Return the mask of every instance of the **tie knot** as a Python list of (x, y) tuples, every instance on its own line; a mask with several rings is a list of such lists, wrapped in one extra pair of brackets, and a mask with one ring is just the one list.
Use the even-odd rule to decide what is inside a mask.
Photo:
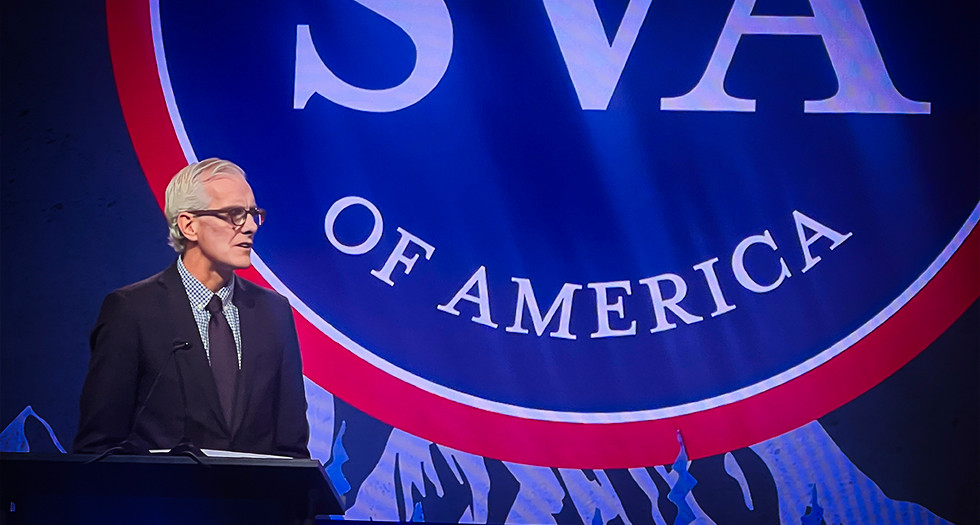
[(213, 295), (206, 307), (206, 309), (212, 316), (218, 314), (222, 314), (223, 308), (223, 304), (221, 298), (217, 295)]

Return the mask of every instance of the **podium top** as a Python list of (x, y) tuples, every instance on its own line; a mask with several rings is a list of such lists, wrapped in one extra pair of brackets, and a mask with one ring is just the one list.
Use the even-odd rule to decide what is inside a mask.
[(340, 499), (319, 461), (312, 459), (298, 459), (199, 457), (159, 455), (108, 456), (93, 462), (99, 456), (86, 454), (62, 454), (0, 453), (0, 485), (4, 498), (12, 500), (35, 495), (52, 496), (62, 494), (121, 497), (208, 498), (226, 500), (265, 500), (278, 502), (285, 507), (305, 508), (308, 515), (338, 515), (344, 512)]

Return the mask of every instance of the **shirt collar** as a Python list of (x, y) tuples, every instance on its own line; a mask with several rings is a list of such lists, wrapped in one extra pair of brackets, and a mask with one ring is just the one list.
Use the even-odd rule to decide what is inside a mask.
[(192, 306), (202, 311), (210, 301), (213, 295), (217, 295), (222, 301), (223, 307), (232, 303), (236, 276), (234, 274), (227, 284), (215, 293), (210, 290), (188, 271), (184, 265), (181, 256), (178, 259), (178, 271), (187, 294)]

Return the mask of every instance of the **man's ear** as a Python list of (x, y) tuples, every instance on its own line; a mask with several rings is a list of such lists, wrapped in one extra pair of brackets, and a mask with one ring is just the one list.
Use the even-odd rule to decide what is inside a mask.
[(177, 225), (184, 237), (186, 239), (193, 242), (197, 242), (198, 236), (197, 227), (197, 223), (189, 213), (184, 212), (179, 214), (177, 218)]

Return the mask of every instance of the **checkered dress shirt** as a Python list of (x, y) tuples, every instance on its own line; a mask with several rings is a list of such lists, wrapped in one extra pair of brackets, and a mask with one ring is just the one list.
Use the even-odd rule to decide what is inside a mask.
[(206, 307), (214, 295), (218, 296), (222, 302), (224, 315), (233, 332), (237, 353), (239, 369), (241, 369), (241, 343), (239, 313), (233, 301), (235, 278), (234, 274), (227, 285), (219, 290), (216, 294), (212, 292), (190, 273), (184, 266), (181, 258), (178, 258), (178, 270), (189, 300), (191, 307), (209, 362), (210, 358), (208, 331), (208, 325), (211, 316)]

